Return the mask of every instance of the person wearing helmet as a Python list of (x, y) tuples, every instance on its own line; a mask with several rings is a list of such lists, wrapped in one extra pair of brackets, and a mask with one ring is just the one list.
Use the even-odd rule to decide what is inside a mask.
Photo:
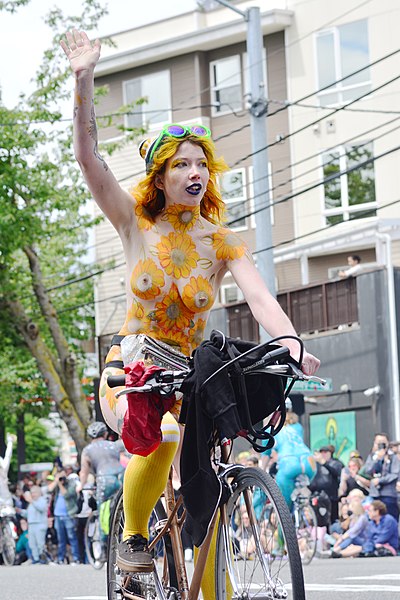
[(124, 469), (120, 461), (120, 454), (125, 450), (123, 442), (120, 440), (113, 442), (107, 440), (108, 428), (104, 422), (97, 421), (88, 425), (87, 434), (93, 440), (83, 449), (81, 457), (80, 482), (82, 488), (86, 484), (90, 473), (94, 474), (96, 478), (96, 497), (98, 506), (114, 494), (121, 486)]

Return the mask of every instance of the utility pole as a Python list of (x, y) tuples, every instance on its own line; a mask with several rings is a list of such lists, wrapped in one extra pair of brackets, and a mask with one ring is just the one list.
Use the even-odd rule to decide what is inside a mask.
[[(249, 110), (250, 116), (253, 160), (253, 183), (256, 230), (256, 251), (257, 267), (271, 294), (276, 298), (275, 273), (272, 244), (271, 210), (266, 207), (270, 204), (269, 181), (269, 167), (267, 147), (267, 132), (266, 115), (268, 106), (265, 94), (266, 82), (264, 82), (264, 50), (259, 7), (252, 7), (243, 11), (232, 5), (226, 0), (217, 0), (215, 1), (239, 14), (245, 19), (247, 26), (247, 35), (246, 39), (250, 88)], [(261, 341), (268, 339), (266, 334), (261, 328), (260, 333)]]

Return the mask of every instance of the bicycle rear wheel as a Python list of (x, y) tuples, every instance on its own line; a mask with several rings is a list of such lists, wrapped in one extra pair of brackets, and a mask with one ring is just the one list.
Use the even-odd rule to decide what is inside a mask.
[[(116, 561), (118, 544), (122, 541), (123, 530), (125, 521), (123, 505), (123, 490), (121, 489), (116, 496), (111, 518), (107, 554), (107, 600), (119, 600), (137, 595), (150, 600), (157, 598), (156, 584), (152, 574), (137, 574), (127, 575), (121, 572), (117, 566)], [(171, 542), (168, 534), (164, 534), (153, 550), (154, 559), (156, 563), (156, 567), (159, 572), (163, 587), (169, 589), (177, 589), (177, 580), (172, 551)], [(158, 525), (167, 519), (163, 504), (160, 499), (153, 510), (149, 523), (149, 542), (156, 536)]]
[(245, 598), (249, 600), (273, 600), (278, 599), (305, 600), (304, 580), (295, 529), (289, 509), (276, 483), (268, 474), (257, 468), (245, 468), (240, 471), (231, 483), (232, 493), (223, 510), (226, 510), (226, 524), (221, 518), (217, 533), (216, 560), (216, 599), (221, 600), (237, 600)]
[(102, 532), (101, 530), (98, 511), (96, 510), (89, 516), (85, 526), (84, 537), (84, 542), (86, 554), (89, 564), (96, 569), (101, 569), (104, 565), (106, 561), (106, 541), (102, 539)]
[(297, 517), (298, 521), (296, 529), (299, 549), (301, 560), (303, 564), (309, 564), (315, 555), (317, 543), (317, 517), (313, 508), (310, 504), (299, 505)]

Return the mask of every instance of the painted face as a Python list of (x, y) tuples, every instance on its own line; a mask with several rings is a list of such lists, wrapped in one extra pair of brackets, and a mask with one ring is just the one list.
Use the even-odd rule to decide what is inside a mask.
[(179, 202), (188, 205), (198, 206), (207, 188), (209, 177), (209, 172), (205, 155), (203, 149), (199, 146), (190, 142), (182, 142), (174, 156), (167, 161), (164, 173), (157, 176), (156, 186), (164, 191), (166, 206)]

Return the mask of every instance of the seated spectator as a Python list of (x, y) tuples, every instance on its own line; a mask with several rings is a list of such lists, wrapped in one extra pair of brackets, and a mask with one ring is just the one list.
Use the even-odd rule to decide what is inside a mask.
[(369, 526), (369, 522), (363, 506), (360, 499), (355, 496), (349, 501), (347, 514), (350, 519), (349, 528), (339, 536), (333, 547), (333, 550), (331, 556), (335, 558), (355, 556), (361, 552), (362, 547), (367, 540), (367, 531)]
[(349, 266), (347, 269), (339, 271), (338, 275), (341, 278), (345, 278), (352, 277), (358, 274), (362, 270), (361, 264), (361, 260), (360, 256), (356, 255), (351, 255), (347, 257), (347, 261)]
[(16, 542), (16, 557), (15, 555), (14, 565), (20, 565), (29, 560), (32, 560), (32, 554), (29, 546), (28, 533), (28, 524), (25, 518), (21, 517), (19, 521), (18, 530), (18, 538)]
[(367, 540), (363, 546), (361, 555), (366, 556), (397, 556), (399, 538), (398, 531), (398, 526), (397, 522), (392, 515), (388, 514), (385, 504), (379, 500), (374, 500), (368, 508), (368, 513), (370, 520), (367, 533)]
[(335, 540), (335, 541), (347, 531), (350, 525), (349, 504), (347, 497), (343, 497), (339, 505), (339, 509), (338, 518), (335, 522), (331, 524), (330, 529), (329, 527), (330, 534)]
[(374, 442), (371, 452), (368, 456), (362, 470), (364, 474), (371, 478), (370, 480), (369, 493), (372, 498), (381, 500), (386, 505), (387, 511), (397, 522), (399, 517), (399, 508), (397, 502), (397, 492), (396, 485), (398, 481), (400, 473), (400, 461), (397, 456), (389, 447), (389, 440), (386, 433), (377, 433), (374, 437)]
[(246, 459), (245, 466), (250, 467), (258, 467), (259, 465), (259, 458), (257, 455), (253, 454)]

